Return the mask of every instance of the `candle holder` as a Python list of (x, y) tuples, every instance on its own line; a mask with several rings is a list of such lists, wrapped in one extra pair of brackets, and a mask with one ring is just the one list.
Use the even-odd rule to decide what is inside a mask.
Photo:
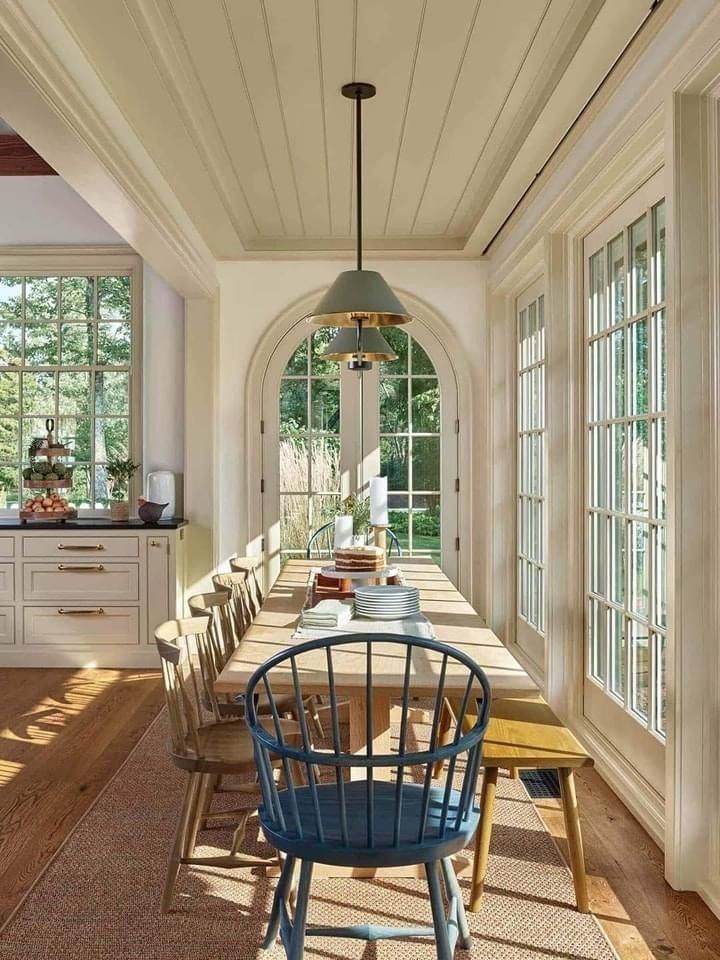
[(387, 553), (387, 530), (389, 525), (384, 525), (372, 524), (373, 536), (375, 546), (380, 547)]

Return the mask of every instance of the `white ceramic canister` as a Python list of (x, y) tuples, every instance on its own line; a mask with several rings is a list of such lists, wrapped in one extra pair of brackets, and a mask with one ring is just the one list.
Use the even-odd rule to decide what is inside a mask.
[(152, 502), (168, 504), (163, 511), (160, 519), (171, 519), (175, 517), (175, 475), (169, 470), (159, 470), (148, 473), (146, 481), (146, 498)]

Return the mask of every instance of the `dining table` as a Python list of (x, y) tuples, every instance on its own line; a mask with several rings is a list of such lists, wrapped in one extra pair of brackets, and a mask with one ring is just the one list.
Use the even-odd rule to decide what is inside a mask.
[[(483, 668), (488, 678), (494, 698), (539, 696), (538, 687), (514, 656), (439, 567), (430, 558), (412, 557), (394, 561), (405, 585), (418, 587), (421, 613), (430, 621), (435, 638), (464, 652)], [(215, 689), (220, 694), (242, 694), (255, 670), (272, 656), (302, 641), (295, 638), (301, 611), (308, 601), (309, 578), (319, 565), (317, 560), (293, 559), (287, 561), (266, 597), (258, 614), (216, 680)], [(368, 746), (365, 658), (364, 643), (334, 650), (334, 675), (336, 691), (348, 702), (349, 749), (354, 753), (365, 754)], [(405, 671), (405, 653), (397, 645), (389, 644), (373, 673), (371, 728), (373, 754), (390, 753), (392, 700), (402, 697)], [(411, 684), (414, 697), (430, 697), (437, 693), (442, 656), (419, 646), (413, 655)], [(327, 665), (324, 650), (316, 650), (298, 660), (298, 673), (304, 695), (328, 693)], [(448, 669), (444, 689), (447, 696), (462, 694), (467, 678), (466, 671)], [(294, 692), (293, 678), (290, 665), (273, 672), (273, 686), (276, 693)]]

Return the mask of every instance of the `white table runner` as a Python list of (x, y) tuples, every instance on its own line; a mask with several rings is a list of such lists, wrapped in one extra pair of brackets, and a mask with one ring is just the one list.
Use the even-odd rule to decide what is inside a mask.
[(298, 625), (292, 636), (293, 640), (313, 640), (331, 636), (352, 633), (383, 633), (434, 639), (435, 635), (432, 623), (423, 614), (419, 613), (400, 620), (384, 621), (372, 620), (360, 617), (353, 618), (347, 625), (340, 628), (317, 627), (309, 628)]

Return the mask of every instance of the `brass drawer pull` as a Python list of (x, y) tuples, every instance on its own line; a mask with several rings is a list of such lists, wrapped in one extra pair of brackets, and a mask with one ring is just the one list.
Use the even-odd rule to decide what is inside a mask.
[(102, 607), (92, 608), (65, 608), (61, 607), (56, 611), (61, 615), (103, 615), (105, 612)]
[(61, 563), (57, 565), (58, 571), (73, 572), (95, 571), (99, 572), (104, 570), (105, 568), (103, 564), (65, 564)]
[(101, 551), (105, 549), (103, 544), (88, 545), (78, 544), (69, 544), (61, 543), (57, 545), (57, 550), (84, 551)]

